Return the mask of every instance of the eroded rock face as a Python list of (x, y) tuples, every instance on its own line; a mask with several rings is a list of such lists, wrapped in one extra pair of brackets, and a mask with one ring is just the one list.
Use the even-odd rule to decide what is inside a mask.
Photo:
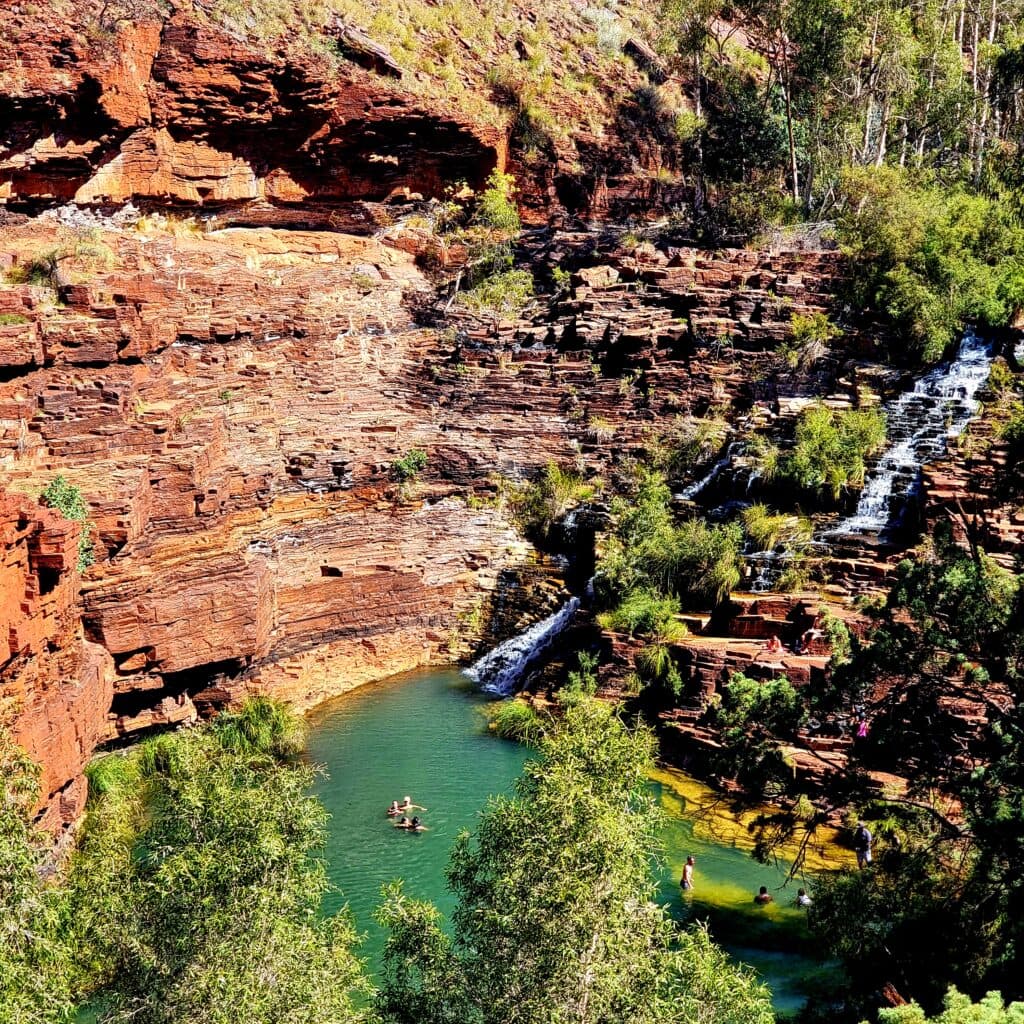
[(42, 825), (54, 833), (77, 818), (84, 802), (85, 784), (80, 770), (94, 748), (107, 735), (107, 714), (113, 691), (113, 663), (107, 651), (84, 638), (78, 604), (79, 577), (77, 571), (79, 526), (23, 497), (0, 494), (0, 532), (4, 544), (0, 572), (0, 720), (12, 724), (14, 740), (26, 747), (41, 765)]
[[(444, 657), (463, 616), (496, 586), (499, 574), (527, 562), (530, 551), (496, 507), (470, 508), (462, 497), (467, 479), (484, 479), (480, 424), (453, 424), (416, 369), (437, 338), (411, 323), (402, 294), (427, 287), (409, 256), (368, 239), (325, 233), (235, 229), (202, 238), (131, 230), (102, 235), (118, 266), (63, 289), (66, 306), (46, 286), (20, 285), (0, 292), (20, 323), (7, 325), (0, 390), (0, 464), (4, 472), (7, 561), (2, 592), (10, 646), (0, 683), (5, 722), (46, 769), (47, 814), (71, 818), (81, 810), (80, 768), (97, 742), (194, 719), (197, 712), (260, 688), (306, 706), (364, 681)], [(59, 471), (82, 490), (93, 516), (98, 562), (80, 577), (75, 567), (77, 528), (37, 505), (34, 498)], [(504, 437), (505, 459), (527, 470), (569, 450), (558, 408), (534, 424), (555, 438), (549, 450), (534, 448), (535, 435)], [(51, 223), (6, 230), (0, 249), (21, 255), (59, 240)], [(401, 488), (392, 480), (391, 463), (416, 446), (430, 453), (423, 479)]]
[(337, 69), (323, 60), (290, 61), (284, 49), (263, 53), (179, 12), (166, 23), (121, 24), (101, 41), (87, 35), (91, 21), (86, 3), (74, 18), (46, 26), (35, 16), (0, 11), (0, 203), (31, 210), (68, 202), (87, 205), (132, 203), (236, 211), (250, 222), (292, 220), (298, 223), (325, 223), (349, 203), (383, 199), (397, 189), (441, 197), (447, 184), (461, 179), (477, 187), (493, 167), (505, 165), (505, 141), (500, 129), (469, 123), (418, 100), (398, 83), (349, 63)]

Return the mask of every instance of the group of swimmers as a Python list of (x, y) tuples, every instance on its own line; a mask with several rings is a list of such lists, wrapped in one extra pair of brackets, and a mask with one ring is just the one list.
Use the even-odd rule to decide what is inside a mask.
[(416, 810), (425, 811), (425, 807), (413, 803), (410, 796), (405, 796), (401, 802), (393, 800), (386, 812), (387, 816), (398, 820), (393, 821), (393, 827), (413, 832), (422, 832), (428, 830), (418, 815), (414, 815), (410, 818), (405, 812)]
[[(694, 856), (688, 856), (685, 863), (680, 880), (681, 887), (684, 891), (693, 889), (693, 879), (695, 867), (695, 860)], [(766, 886), (761, 886), (753, 901), (759, 905), (765, 905), (775, 901)], [(804, 888), (799, 888), (795, 902), (799, 907), (810, 907), (813, 901)]]

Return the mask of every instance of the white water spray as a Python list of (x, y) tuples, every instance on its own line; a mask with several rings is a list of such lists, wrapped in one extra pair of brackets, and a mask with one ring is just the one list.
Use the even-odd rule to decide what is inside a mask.
[(685, 500), (692, 501), (702, 493), (725, 469), (731, 465), (733, 458), (743, 450), (744, 446), (743, 442), (734, 442), (729, 444), (723, 457), (716, 461), (705, 475), (674, 496), (678, 500)]
[(976, 393), (988, 378), (992, 359), (990, 347), (969, 330), (963, 337), (956, 359), (933, 369), (919, 379), (912, 388), (886, 406), (887, 428), (891, 444), (867, 479), (855, 513), (827, 532), (826, 536), (882, 532), (892, 520), (892, 498), (897, 495), (913, 495), (918, 487), (921, 466), (944, 455), (949, 440), (959, 435), (977, 411)]
[(580, 603), (579, 598), (573, 597), (559, 610), (550, 616), (536, 623), (521, 634), (505, 641), (483, 656), (464, 671), (465, 675), (479, 685), (483, 691), (500, 696), (509, 696), (517, 690), (530, 666), (538, 657), (568, 625)]

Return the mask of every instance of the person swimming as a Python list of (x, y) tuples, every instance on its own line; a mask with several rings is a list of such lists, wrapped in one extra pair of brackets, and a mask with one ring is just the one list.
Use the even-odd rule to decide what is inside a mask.
[(404, 829), (408, 829), (412, 827), (412, 824), (407, 816), (402, 815), (399, 820), (393, 823), (394, 827)]
[(759, 890), (758, 894), (754, 898), (754, 902), (758, 904), (763, 905), (773, 902), (773, 896), (768, 892), (767, 887), (762, 885)]
[(426, 810), (427, 808), (413, 803), (410, 796), (406, 795), (403, 799), (398, 808), (400, 811), (417, 810)]
[(408, 827), (410, 831), (419, 832), (426, 830), (426, 826), (424, 826), (418, 816), (414, 816), (411, 821)]
[(397, 816), (400, 812), (399, 802), (397, 800), (393, 800), (386, 812), (388, 816)]

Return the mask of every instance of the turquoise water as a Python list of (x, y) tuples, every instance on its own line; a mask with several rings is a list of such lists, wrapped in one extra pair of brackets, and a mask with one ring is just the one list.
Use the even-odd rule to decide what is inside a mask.
[[(372, 918), (383, 884), (401, 877), (410, 896), (432, 900), (447, 915), (455, 904), (444, 880), (451, 845), (461, 829), (472, 828), (490, 795), (510, 791), (530, 751), (487, 734), (485, 710), (487, 703), (456, 670), (436, 670), (403, 675), (359, 689), (318, 709), (310, 716), (309, 756), (328, 771), (315, 790), (332, 815), (326, 854), (329, 876), (341, 892), (330, 895), (325, 909), (331, 913), (347, 903), (366, 938), (362, 951), (372, 971), (378, 964), (384, 936)], [(652, 781), (653, 791), (666, 813), (666, 859), (661, 876), (662, 899), (679, 919), (708, 919), (715, 937), (738, 959), (756, 968), (770, 985), (778, 1012), (796, 1011), (825, 968), (806, 954), (807, 937), (803, 913), (792, 906), (795, 884), (782, 891), (787, 867), (757, 865), (745, 850), (694, 826), (688, 801), (671, 785)], [(407, 795), (428, 809), (420, 814), (430, 830), (418, 835), (395, 829), (385, 812), (391, 801)], [(684, 896), (677, 885), (683, 863), (690, 853), (697, 859), (694, 892)], [(763, 909), (752, 904), (758, 886), (767, 885), (778, 902)]]

